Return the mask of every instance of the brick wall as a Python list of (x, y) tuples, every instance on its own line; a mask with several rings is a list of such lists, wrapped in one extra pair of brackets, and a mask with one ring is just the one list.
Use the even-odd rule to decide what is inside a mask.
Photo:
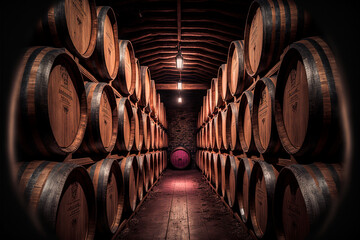
[(168, 137), (169, 141), (168, 156), (170, 156), (171, 151), (177, 147), (181, 146), (187, 149), (191, 152), (191, 168), (195, 167), (196, 139), (197, 123), (197, 119), (200, 108), (202, 104), (203, 98), (206, 92), (202, 90), (194, 90), (190, 91), (182, 91), (181, 96), (182, 94), (183, 103), (177, 103), (178, 95), (178, 91), (159, 91), (161, 95), (161, 98), (165, 105), (167, 113), (168, 127)]

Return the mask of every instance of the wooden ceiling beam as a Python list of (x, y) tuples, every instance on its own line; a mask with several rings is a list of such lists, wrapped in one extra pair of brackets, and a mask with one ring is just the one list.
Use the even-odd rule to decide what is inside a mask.
[[(208, 89), (208, 84), (195, 84), (183, 83), (182, 85), (182, 89), (180, 90), (195, 90)], [(177, 83), (170, 83), (168, 84), (156, 84), (155, 86), (156, 90), (178, 90), (177, 87)]]
[[(218, 69), (221, 64), (219, 63), (211, 63), (203, 60), (197, 59), (191, 59), (191, 61), (188, 57), (185, 61), (184, 59), (184, 66), (190, 65), (191, 66), (197, 66), (207, 69), (214, 70), (218, 70)], [(143, 65), (151, 66), (154, 67), (158, 65), (160, 65), (160, 67), (165, 67), (163, 66), (167, 65), (171, 66), (175, 68), (175, 58), (171, 57), (172, 58), (166, 57), (162, 58), (159, 58), (151, 60), (145, 61), (144, 61), (140, 59), (140, 63)]]

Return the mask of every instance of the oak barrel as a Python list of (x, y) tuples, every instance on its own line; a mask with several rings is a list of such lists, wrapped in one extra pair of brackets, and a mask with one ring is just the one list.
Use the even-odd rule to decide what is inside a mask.
[(120, 167), (116, 159), (104, 159), (94, 164), (90, 167), (87, 170), (92, 180), (94, 188), (97, 206), (96, 236), (109, 237), (116, 233), (116, 232), (120, 226), (120, 222), (122, 215), (124, 204), (124, 197), (123, 180)]
[(135, 59), (135, 55), (133, 47), (131, 41), (127, 40), (118, 40), (119, 50), (119, 66), (118, 73), (116, 77), (112, 82), (112, 86), (123, 96), (128, 96), (133, 94), (135, 86), (136, 80), (136, 69), (137, 67)]
[(215, 153), (213, 154), (214, 168), (215, 186), (216, 191), (220, 194), (221, 192), (221, 186), (222, 174), (221, 169), (222, 169), (221, 165), (221, 161), (220, 154)]
[(238, 171), (239, 161), (238, 157), (229, 155), (228, 161), (225, 164), (225, 168), (226, 170), (226, 165), (230, 163), (230, 169), (228, 177), (228, 182), (227, 197), (227, 201), (230, 207), (234, 208), (237, 201), (236, 196), (237, 198), (237, 177)]
[(228, 85), (230, 92), (233, 96), (239, 97), (245, 89), (246, 90), (252, 83), (252, 79), (248, 75), (245, 70), (244, 57), (244, 40), (237, 40), (231, 42), (228, 52), (227, 61), (227, 79)]
[(216, 178), (215, 163), (215, 159), (214, 154), (216, 153), (210, 153), (210, 162), (209, 166), (210, 164), (209, 170), (210, 174), (210, 178), (209, 180), (211, 184), (215, 187), (216, 183), (215, 182)]
[(284, 151), (279, 138), (276, 127), (275, 116), (275, 96), (276, 82), (277, 76), (271, 76), (273, 77), (259, 79), (256, 83), (254, 90), (253, 105), (252, 121), (253, 135), (255, 145), (259, 153), (263, 154), (265, 156), (277, 156), (281, 155)]
[(279, 173), (278, 172), (273, 165), (260, 160), (254, 162), (250, 178), (249, 193), (249, 206), (252, 225), (256, 236), (259, 238), (264, 238), (267, 236), (273, 236), (274, 232), (273, 223), (272, 210), (275, 188), (276, 181)]
[(224, 150), (225, 149), (223, 141), (222, 131), (223, 125), (222, 111), (219, 111), (217, 115), (214, 118), (213, 123), (215, 127), (214, 129), (215, 133), (215, 139), (217, 147), (217, 149), (222, 150)]
[(221, 168), (221, 195), (225, 200), (226, 196), (226, 186), (227, 182), (226, 181), (225, 173), (229, 171), (229, 167), (225, 172), (225, 166), (227, 158), (227, 154), (219, 154), (220, 158)]
[(118, 152), (129, 152), (133, 146), (135, 134), (135, 117), (133, 113), (130, 101), (126, 98), (117, 98), (116, 101), (117, 101), (118, 113), (118, 131), (117, 138), (115, 146), (115, 150)]
[(154, 166), (154, 176), (155, 180), (159, 178), (159, 161), (158, 157), (157, 152), (153, 152), (152, 154)]
[(218, 82), (218, 89), (222, 99), (221, 101), (218, 101), (218, 107), (222, 108), (223, 107), (224, 107), (226, 102), (230, 101), (233, 99), (233, 95), (232, 97), (228, 84), (227, 69), (227, 64), (223, 64), (219, 67), (217, 76)]
[[(142, 187), (138, 187), (138, 195), (140, 202), (143, 198), (144, 194), (144, 192), (147, 192), (150, 187), (149, 174), (149, 168), (147, 158), (145, 154), (143, 154), (138, 156), (139, 174), (139, 179), (142, 178), (142, 180), (143, 181), (139, 180), (141, 182), (143, 182), (143, 189), (140, 188)], [(143, 191), (141, 191), (142, 189)]]
[(167, 169), (168, 161), (168, 155), (166, 150), (163, 150), (163, 156), (164, 170)]
[(247, 223), (249, 219), (249, 189), (250, 177), (253, 165), (253, 160), (252, 160), (248, 158), (241, 158), (238, 160), (240, 160), (237, 172), (237, 198), (238, 208), (241, 220), (245, 223)]
[(276, 230), (278, 239), (305, 239), (312, 231), (320, 226), (319, 223), (326, 221), (326, 215), (330, 210), (340, 191), (342, 172), (342, 167), (338, 164), (313, 163), (306, 165), (293, 165), (286, 167), (281, 170), (276, 184), (274, 200), (274, 217)]
[(87, 122), (87, 107), (86, 94), (82, 77), (77, 65), (74, 61), (63, 49), (59, 49), (44, 47), (33, 47), (26, 51), (18, 68), (18, 75), (21, 81), (21, 86), (19, 92), (18, 134), (21, 149), (32, 158), (45, 156), (54, 159), (58, 156), (64, 156), (77, 150), (83, 139)]
[(56, 234), (59, 239), (94, 239), (96, 224), (96, 205), (93, 184), (86, 169), (75, 164), (43, 161), (33, 161), (31, 162), (19, 162), (17, 165), (17, 179), (19, 192), (22, 196), (27, 209), (33, 213), (40, 222), (43, 227), (51, 230)]
[(257, 151), (256, 147), (254, 142), (252, 121), (253, 107), (253, 94), (252, 92), (247, 90), (243, 92), (240, 99), (239, 106), (238, 124), (239, 134), (239, 139), (243, 152), (248, 153), (252, 153)]
[(153, 155), (150, 153), (146, 154), (145, 154), (148, 167), (149, 184), (151, 187), (155, 181), (154, 174), (154, 166)]
[(144, 194), (145, 182), (147, 180), (146, 177), (146, 171), (147, 163), (144, 163), (144, 159), (143, 155), (137, 155), (136, 157), (135, 155), (136, 162), (137, 160), (139, 174), (137, 186), (137, 198), (139, 203), (143, 198)]
[(40, 42), (44, 45), (53, 45), (57, 47), (65, 47), (73, 54), (81, 58), (89, 58), (93, 53), (95, 48), (98, 28), (98, 23), (97, 18), (95, 0), (60, 0), (55, 3), (42, 18), (40, 24), (38, 24), (37, 34)]
[(140, 77), (141, 72), (141, 68), (140, 63), (138, 59), (139, 58), (135, 58), (135, 64), (136, 62), (135, 71), (136, 75), (135, 82), (134, 91), (132, 95), (131, 93), (130, 99), (133, 103), (137, 103), (140, 100), (141, 96), (142, 89), (141, 82), (141, 75)]
[(228, 104), (226, 112), (225, 110), (226, 116), (223, 120), (226, 120), (222, 123), (226, 125), (223, 128), (223, 140), (224, 142), (226, 138), (226, 143), (229, 144), (229, 149), (233, 151), (236, 150), (241, 150), (241, 147), (239, 139), (239, 127), (238, 120), (239, 112), (238, 114), (239, 108), (239, 103), (235, 103), (233, 102), (229, 104)]
[(118, 126), (118, 114), (115, 96), (112, 88), (107, 83), (99, 83), (87, 82), (85, 86), (87, 98), (88, 110), (88, 123), (83, 141), (80, 147), (76, 153), (81, 155), (88, 154), (98, 154), (100, 155), (109, 153), (113, 150), (117, 138)]
[(124, 194), (124, 210), (125, 214), (130, 214), (135, 210), (137, 202), (138, 186), (139, 174), (139, 170), (137, 161), (136, 156), (130, 156), (124, 158), (120, 160), (119, 165), (120, 165), (123, 178)]
[(209, 149), (213, 149), (214, 148), (215, 140), (215, 134), (213, 130), (213, 119), (214, 118), (210, 119), (207, 126), (208, 128), (208, 136), (209, 142), (208, 147)]
[(98, 6), (96, 12), (97, 10), (97, 14), (98, 28), (95, 49), (91, 57), (85, 60), (85, 65), (97, 76), (100, 81), (105, 82), (115, 79), (118, 73), (119, 67), (119, 55), (118, 34), (118, 30), (116, 17), (114, 12), (112, 8), (108, 6)]
[(151, 127), (150, 118), (148, 114), (144, 113), (142, 113), (143, 129), (144, 134), (143, 135), (144, 140), (143, 147), (146, 150), (150, 150), (151, 146)]
[(157, 106), (157, 94), (156, 89), (155, 82), (154, 80), (150, 80), (150, 98), (149, 102), (151, 111), (150, 114), (151, 118), (152, 116), (154, 120), (155, 119)]
[[(333, 156), (340, 146), (342, 137), (340, 133), (339, 120), (339, 109), (336, 89), (336, 85), (340, 78), (335, 59), (328, 45), (320, 37), (310, 37), (291, 44), (283, 59), (279, 71), (277, 81), (275, 97), (275, 117), (278, 133), (283, 146), (288, 153), (293, 155), (304, 161), (310, 161), (312, 156), (326, 155)], [(332, 160), (332, 157), (325, 157), (324, 160)]]
[(141, 89), (142, 89), (141, 94), (140, 101), (139, 99), (138, 105), (143, 108), (147, 107), (149, 105), (150, 97), (150, 83), (151, 77), (149, 68), (146, 66), (141, 66), (140, 71)]
[[(138, 110), (136, 106), (132, 106), (132, 110), (134, 118), (134, 142), (132, 148), (132, 150), (136, 151), (140, 151), (142, 147), (143, 143), (143, 128), (142, 130), (143, 125), (141, 124), (140, 123), (139, 115), (138, 114)], [(141, 114), (141, 111), (140, 112)]]
[(216, 113), (218, 109), (218, 107), (217, 107), (219, 95), (218, 90), (218, 83), (217, 78), (212, 78), (210, 87), (210, 91), (211, 103), (212, 103), (211, 107), (211, 111), (212, 113)]
[(174, 168), (175, 167), (177, 169), (183, 169), (189, 166), (190, 164), (191, 159), (190, 152), (186, 149), (182, 147), (178, 147), (173, 150), (172, 151), (170, 155), (170, 162)]
[(217, 139), (216, 133), (217, 129), (216, 125), (217, 125), (216, 119), (217, 121), (218, 114), (215, 114), (211, 121), (212, 135), (211, 134), (212, 140), (212, 149), (217, 150), (219, 149), (217, 142), (217, 141), (216, 137)]
[(245, 45), (244, 43), (245, 65), (247, 73), (251, 76), (255, 76), (263, 73), (273, 66), (279, 59), (285, 47), (304, 36), (308, 30), (309, 18), (307, 12), (303, 9), (302, 4), (296, 4), (296, 1), (290, 0), (285, 0), (281, 1), (275, 0), (255, 0), (252, 3), (248, 11), (245, 27), (244, 37)]

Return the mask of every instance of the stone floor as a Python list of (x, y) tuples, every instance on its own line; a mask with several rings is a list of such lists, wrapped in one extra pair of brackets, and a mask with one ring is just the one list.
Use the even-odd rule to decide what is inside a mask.
[(216, 240), (235, 239), (251, 239), (247, 232), (232, 215), (223, 204), (221, 200), (212, 190), (199, 171), (195, 170), (176, 171), (168, 169), (157, 184), (150, 193), (138, 211), (119, 235), (117, 239), (200, 239), (212, 239)]

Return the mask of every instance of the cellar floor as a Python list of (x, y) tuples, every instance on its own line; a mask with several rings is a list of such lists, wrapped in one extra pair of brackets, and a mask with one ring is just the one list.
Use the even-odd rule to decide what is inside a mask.
[(247, 232), (232, 215), (223, 204), (220, 198), (214, 193), (209, 185), (202, 177), (201, 173), (197, 170), (187, 170), (179, 171), (168, 169), (157, 184), (150, 193), (138, 211), (119, 235), (118, 239), (204, 239), (223, 239), (251, 239)]

